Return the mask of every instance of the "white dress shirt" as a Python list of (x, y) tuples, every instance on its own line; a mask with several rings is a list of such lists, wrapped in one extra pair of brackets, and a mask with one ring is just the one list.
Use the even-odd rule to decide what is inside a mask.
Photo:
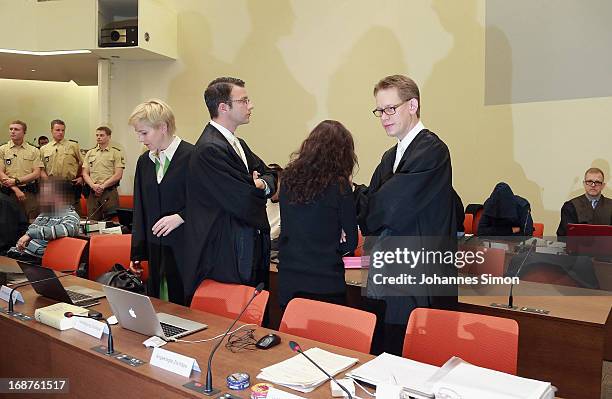
[(406, 150), (410, 144), (421, 130), (425, 129), (423, 124), (420, 120), (408, 133), (402, 140), (398, 140), (398, 143), (396, 153), (395, 161), (393, 167), (394, 174)]
[(162, 181), (164, 173), (164, 166), (166, 162), (171, 162), (172, 158), (178, 147), (182, 139), (177, 136), (174, 136), (174, 139), (166, 149), (158, 152), (153, 151), (149, 151), (149, 157), (154, 164), (159, 157), (160, 167), (157, 173), (157, 180), (158, 184)]

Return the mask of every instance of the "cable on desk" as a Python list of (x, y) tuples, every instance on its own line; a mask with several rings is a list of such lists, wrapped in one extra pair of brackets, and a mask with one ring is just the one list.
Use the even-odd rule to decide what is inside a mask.
[[(188, 343), (199, 343), (212, 341), (220, 338), (224, 336), (225, 334), (226, 333), (222, 333), (212, 338), (192, 341), (188, 340), (176, 339), (169, 338), (173, 342)], [(230, 334), (234, 334), (236, 332), (248, 326), (258, 326), (255, 324), (245, 324), (241, 326), (230, 332)]]

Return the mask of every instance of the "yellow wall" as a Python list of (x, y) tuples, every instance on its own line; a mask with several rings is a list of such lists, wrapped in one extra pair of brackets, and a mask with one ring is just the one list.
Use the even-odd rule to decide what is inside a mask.
[[(265, 161), (284, 164), (312, 127), (322, 119), (329, 118), (341, 120), (354, 133), (360, 165), (355, 181), (367, 183), (384, 150), (393, 145), (370, 112), (373, 107), (372, 88), (378, 79), (388, 74), (401, 73), (412, 76), (420, 85), (422, 92), (422, 118), (426, 126), (439, 134), (450, 147), (453, 159), (454, 183), (465, 203), (483, 202), (498, 181), (507, 181), (516, 193), (531, 200), (534, 220), (546, 223), (546, 234), (554, 234), (562, 201), (581, 193), (582, 172), (593, 164), (609, 173), (612, 144), (612, 97), (504, 105), (485, 106), (485, 34), (500, 35), (485, 28), (485, 0), (389, 0), (378, 2), (359, 0), (277, 0), (263, 1), (163, 0), (178, 12), (178, 60), (149, 62), (113, 60), (110, 85), (110, 114), (114, 137), (127, 152), (128, 165), (121, 191), (129, 191), (136, 159), (141, 150), (126, 122), (133, 106), (153, 96), (167, 101), (175, 109), (179, 135), (194, 143), (208, 119), (202, 96), (207, 83), (217, 76), (231, 75), (243, 78), (255, 106), (251, 123), (237, 131)], [(512, 50), (508, 44), (497, 49), (499, 62), (508, 64), (508, 76), (496, 84), (511, 87)], [(581, 70), (567, 79), (580, 79)]]
[(51, 139), (49, 122), (54, 119), (63, 119), (66, 124), (66, 138), (77, 140), (81, 148), (89, 148), (95, 144), (95, 131), (97, 120), (97, 87), (86, 86), (81, 87), (71, 82), (52, 82), (0, 79), (0, 142), (5, 142), (9, 140), (8, 127), (9, 123), (16, 119), (23, 120), (28, 126), (26, 137), (27, 142), (34, 142), (40, 135), (45, 135)]

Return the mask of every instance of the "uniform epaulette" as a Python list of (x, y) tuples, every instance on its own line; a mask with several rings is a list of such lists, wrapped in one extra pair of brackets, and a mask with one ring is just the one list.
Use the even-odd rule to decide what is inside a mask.
[(114, 146), (112, 146), (112, 148), (118, 151), (120, 151), (122, 150)]
[(77, 140), (69, 139), (69, 141), (73, 142), (78, 144), (78, 141)]

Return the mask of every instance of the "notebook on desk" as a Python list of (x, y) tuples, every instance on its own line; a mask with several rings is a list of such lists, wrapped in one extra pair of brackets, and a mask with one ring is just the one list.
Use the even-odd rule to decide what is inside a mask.
[(164, 313), (156, 313), (149, 297), (117, 288), (108, 286), (102, 286), (111, 307), (121, 327), (149, 336), (157, 336), (165, 340), (170, 341), (207, 328), (207, 325), (168, 314)]

